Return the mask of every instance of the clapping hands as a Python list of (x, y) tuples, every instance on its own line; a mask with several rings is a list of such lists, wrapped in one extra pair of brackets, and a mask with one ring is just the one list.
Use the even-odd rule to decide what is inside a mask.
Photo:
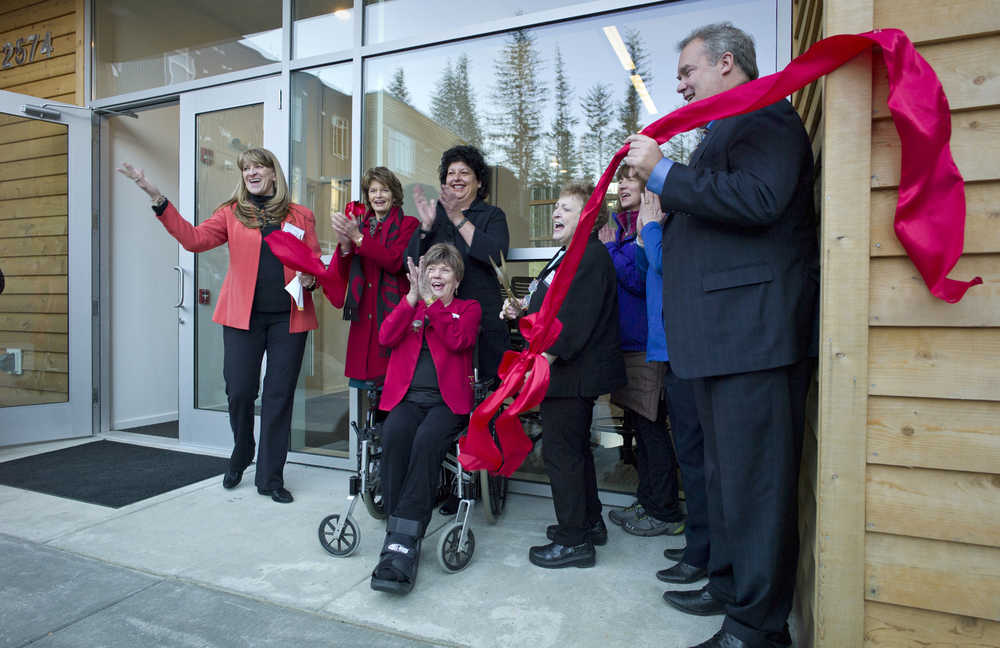
[(416, 185), (413, 191), (415, 203), (421, 225), (422, 231), (429, 231), (432, 229), (436, 215), (436, 208), (437, 200), (429, 200), (420, 185)]
[(435, 299), (426, 279), (425, 265), (423, 257), (419, 259), (418, 264), (414, 264), (411, 257), (406, 257), (407, 269), (407, 278), (410, 288), (406, 298), (410, 306), (416, 306), (419, 299), (429, 304)]

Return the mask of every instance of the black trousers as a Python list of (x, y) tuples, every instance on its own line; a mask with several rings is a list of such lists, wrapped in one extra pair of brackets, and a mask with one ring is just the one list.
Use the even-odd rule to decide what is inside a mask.
[(710, 548), (709, 526), (704, 464), (704, 436), (699, 419), (692, 382), (678, 377), (667, 362), (664, 384), (677, 460), (683, 480), (687, 511), (685, 530), (686, 545), (684, 562), (697, 567), (707, 568), (709, 560)]
[(403, 400), (391, 410), (382, 425), (382, 457), (380, 466), (383, 500), (387, 515), (420, 522), (426, 527), (432, 515), (442, 462), (467, 420), (467, 416), (455, 414), (444, 404), (428, 406)]
[(708, 586), (713, 595), (727, 604), (727, 615), (722, 628), (753, 646), (768, 646), (769, 638), (782, 635), (792, 605), (798, 553), (797, 486), (805, 415), (804, 404), (814, 361), (805, 360), (797, 364), (761, 371), (695, 380), (694, 390), (705, 441), (705, 463), (711, 543)]
[(224, 375), (228, 400), (230, 422), (234, 437), (234, 447), (230, 460), (230, 469), (243, 470), (252, 462), (254, 455), (254, 403), (260, 390), (261, 359), (267, 353), (267, 367), (264, 379), (261, 403), (261, 425), (255, 482), (258, 488), (272, 490), (283, 486), (283, 469), (288, 451), (294, 393), (303, 357), (307, 333), (289, 333), (289, 313), (255, 313), (251, 315), (249, 331), (223, 326), (224, 358)]
[(554, 539), (556, 543), (569, 546), (576, 546), (587, 541), (587, 531), (600, 519), (602, 509), (598, 494), (595, 465), (590, 443), (592, 415), (595, 397), (547, 398), (541, 402), (540, 411), (542, 419), (542, 452), (545, 468), (551, 484), (554, 505), (558, 526)]
[(650, 420), (638, 413), (628, 409), (624, 409), (625, 425), (636, 431), (638, 484), (636, 497), (648, 515), (661, 521), (674, 522), (682, 520), (684, 516), (679, 504), (677, 469), (677, 460), (673, 444), (666, 426), (666, 405), (661, 402), (656, 420)]

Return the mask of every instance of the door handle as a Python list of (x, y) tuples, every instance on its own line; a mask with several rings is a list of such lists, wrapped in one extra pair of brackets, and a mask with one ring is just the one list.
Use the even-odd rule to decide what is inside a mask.
[(177, 308), (182, 308), (184, 300), (183, 275), (183, 271), (182, 266), (176, 265), (172, 267), (178, 274), (177, 292), (178, 296), (178, 302), (172, 307)]

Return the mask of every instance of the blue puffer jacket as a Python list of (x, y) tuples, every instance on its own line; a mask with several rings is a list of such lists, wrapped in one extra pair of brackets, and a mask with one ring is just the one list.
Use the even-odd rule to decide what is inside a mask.
[(636, 263), (637, 252), (642, 254), (635, 241), (635, 223), (637, 211), (614, 214), (614, 219), (617, 226), (615, 240), (605, 244), (611, 255), (616, 271), (620, 325), (621, 347), (623, 351), (642, 351), (646, 349), (647, 336), (646, 275), (638, 270)]
[(642, 239), (645, 246), (638, 255), (636, 261), (637, 269), (646, 276), (647, 292), (646, 302), (648, 322), (647, 361), (669, 361), (662, 309), (663, 285), (662, 268), (662, 227), (660, 223), (653, 222), (646, 224), (642, 231)]

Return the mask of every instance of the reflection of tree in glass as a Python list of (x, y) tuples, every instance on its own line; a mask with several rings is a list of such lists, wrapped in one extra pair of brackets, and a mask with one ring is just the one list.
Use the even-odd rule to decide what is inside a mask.
[[(680, 163), (687, 164), (691, 155), (699, 142), (699, 137), (697, 129), (677, 134), (661, 147), (665, 155), (675, 161)], [(684, 104), (674, 106), (672, 110), (675, 110)]]
[(467, 55), (462, 54), (453, 68), (449, 59), (438, 82), (431, 104), (431, 110), (433, 119), (453, 132), (467, 143), (480, 148), (483, 143), (483, 137), (475, 107), (473, 90), (469, 80)]
[(397, 67), (393, 75), (392, 81), (387, 89), (388, 93), (392, 95), (404, 103), (411, 104), (411, 99), (407, 88), (403, 68)]
[(510, 34), (507, 41), (494, 65), (496, 74), (493, 98), (500, 111), (493, 121), (494, 131), (490, 133), (507, 164), (524, 184), (539, 179), (538, 149), (541, 136), (541, 116), (545, 87), (537, 78), (542, 66), (542, 61), (535, 47), (535, 38), (521, 29)]
[[(641, 130), (641, 125), (639, 120), (641, 101), (638, 93), (629, 78), (624, 99), (619, 106), (619, 130), (617, 134), (621, 145), (626, 137)], [(652, 90), (652, 76), (645, 64), (648, 57), (644, 50), (642, 39), (638, 31), (626, 28), (623, 41), (635, 67), (630, 74), (640, 75), (647, 89)]]
[(600, 176), (617, 147), (610, 131), (613, 106), (610, 87), (599, 83), (591, 87), (584, 99), (582, 107), (586, 118), (585, 123), (586, 131), (583, 137), (584, 174), (592, 179)]
[(573, 92), (565, 74), (563, 60), (558, 46), (555, 51), (555, 115), (548, 135), (551, 141), (550, 154), (552, 184), (557, 187), (577, 177), (577, 169), (579, 164), (577, 149), (574, 143), (573, 129), (579, 120), (573, 116), (570, 108)]

